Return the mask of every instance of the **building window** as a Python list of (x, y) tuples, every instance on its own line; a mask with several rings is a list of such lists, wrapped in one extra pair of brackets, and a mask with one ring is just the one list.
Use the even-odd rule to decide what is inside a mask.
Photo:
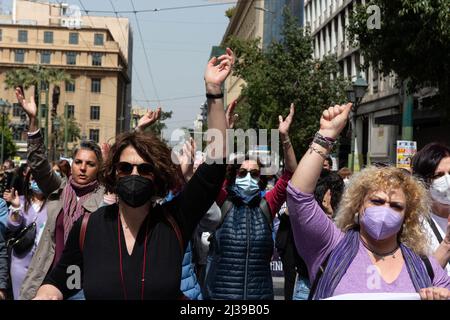
[(104, 35), (99, 33), (95, 33), (97, 34), (94, 34), (94, 45), (101, 45), (101, 47), (104, 43)]
[(41, 104), (40, 107), (40, 112), (41, 118), (46, 118), (46, 109), (47, 109), (45, 104)]
[(102, 53), (92, 53), (92, 65), (95, 66), (101, 66), (102, 64)]
[(53, 32), (49, 31), (45, 31), (44, 34), (44, 43), (51, 43), (49, 44), (53, 43)]
[(42, 51), (41, 54), (41, 64), (50, 64), (51, 62), (51, 52), (49, 51)]
[(66, 92), (75, 92), (75, 81), (73, 82), (66, 82), (65, 84), (65, 88)]
[(75, 106), (73, 105), (68, 105), (67, 108), (67, 116), (69, 119), (73, 119), (74, 118), (75, 110)]
[(70, 34), (69, 32), (69, 44), (77, 45), (79, 41), (79, 34), (75, 32), (71, 32)]
[(17, 103), (13, 103), (13, 117), (20, 117), (22, 113), (22, 107)]
[(28, 35), (28, 31), (26, 30), (19, 30), (18, 33), (18, 41), (21, 42), (27, 42)]
[(0, 29), (0, 41), (2, 41), (2, 29)]
[(101, 79), (94, 79), (94, 77), (91, 81), (91, 92), (98, 93), (102, 92), (101, 91)]
[(76, 59), (77, 53), (75, 52), (68, 52), (67, 51), (66, 56), (67, 62), (66, 60), (67, 65), (76, 65)]
[(90, 113), (90, 119), (93, 120), (100, 120), (100, 106), (91, 106)]
[(89, 139), (92, 140), (97, 143), (99, 142), (99, 129), (90, 129), (89, 132)]
[(16, 50), (15, 51), (15, 62), (20, 63), (24, 63), (25, 51), (22, 49), (18, 49)]

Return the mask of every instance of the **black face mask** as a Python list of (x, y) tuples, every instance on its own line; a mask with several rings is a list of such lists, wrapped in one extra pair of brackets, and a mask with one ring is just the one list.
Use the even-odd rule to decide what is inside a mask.
[(137, 175), (131, 175), (119, 178), (116, 190), (119, 197), (124, 202), (131, 207), (136, 208), (142, 206), (147, 202), (154, 196), (155, 192), (153, 181), (147, 178)]

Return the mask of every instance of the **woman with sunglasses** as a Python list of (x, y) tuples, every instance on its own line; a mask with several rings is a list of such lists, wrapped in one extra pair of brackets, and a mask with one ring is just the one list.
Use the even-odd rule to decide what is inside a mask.
[(58, 264), (47, 277), (37, 294), (36, 299), (62, 299), (75, 293), (80, 290), (79, 286), (69, 286), (71, 274), (67, 271), (76, 266), (81, 273), (84, 293), (87, 299), (129, 299), (133, 300), (156, 299), (178, 299), (183, 298), (180, 288), (182, 258), (188, 242), (201, 218), (211, 206), (221, 188), (225, 173), (224, 157), (226, 148), (225, 139), (226, 122), (221, 89), (222, 84), (230, 73), (234, 58), (231, 50), (227, 49), (226, 53), (218, 58), (212, 58), (207, 65), (204, 77), (209, 108), (208, 127), (220, 135), (214, 141), (221, 138), (224, 143), (216, 144), (215, 156), (199, 167), (194, 175), (175, 198), (168, 202), (162, 201), (170, 190), (176, 190), (181, 179), (179, 166), (172, 162), (171, 152), (164, 142), (154, 135), (135, 132), (124, 134), (118, 137), (110, 150), (105, 163), (105, 183), (107, 190), (116, 193), (119, 199), (117, 204), (103, 207), (91, 215), (77, 221), (70, 233), (64, 253)]
[(425, 299), (445, 299), (449, 298), (450, 279), (435, 259), (427, 256), (427, 241), (422, 226), (423, 214), (427, 205), (427, 193), (421, 183), (410, 174), (393, 167), (369, 167), (354, 176), (344, 192), (336, 217), (336, 225), (330, 220), (314, 198), (314, 192), (322, 167), (322, 163), (334, 145), (340, 133), (345, 127), (352, 104), (331, 107), (323, 112), (320, 122), (320, 128), (308, 150), (304, 155), (289, 183), (287, 201), (294, 238), (298, 252), (307, 265), (312, 286), (310, 298), (323, 299), (342, 295), (353, 294), (360, 299), (375, 299), (400, 298), (395, 293), (410, 293)]
[(294, 116), (294, 104), (290, 108), (290, 112), (285, 120), (279, 115), (279, 130), (286, 164), (285, 171), (272, 190), (262, 194), (264, 187), (260, 175), (261, 164), (254, 160), (245, 160), (235, 174), (237, 178), (231, 177), (228, 187), (222, 191), (217, 200), (218, 204), (222, 211), (222, 223), (214, 233), (211, 240), (205, 283), (205, 296), (209, 299), (244, 300), (252, 300), (263, 299), (270, 300), (274, 298), (270, 262), (274, 248), (271, 228), (272, 218), (280, 209), (286, 198), (286, 187), (291, 175), (297, 164), (293, 148), (290, 142), (288, 132)]

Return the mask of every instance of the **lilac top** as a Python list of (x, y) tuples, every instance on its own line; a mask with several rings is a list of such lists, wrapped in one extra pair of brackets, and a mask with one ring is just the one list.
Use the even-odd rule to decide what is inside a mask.
[(20, 199), (21, 209), (19, 212), (20, 218), (18, 222), (12, 222), (11, 217), (12, 212), (11, 209), (8, 216), (7, 227), (11, 230), (17, 230), (29, 225), (36, 219), (36, 237), (35, 242), (31, 250), (23, 256), (17, 256), (13, 249), (11, 256), (11, 276), (14, 299), (18, 299), (21, 286), (26, 275), (32, 258), (36, 250), (41, 235), (47, 220), (47, 207), (45, 204), (40, 212), (36, 212), (32, 205), (29, 207), (26, 213), (23, 211), (24, 199), (21, 195)]
[[(307, 265), (311, 283), (313, 282), (319, 268), (324, 260), (343, 238), (344, 235), (326, 215), (317, 203), (313, 194), (306, 194), (297, 189), (289, 182), (287, 190), (287, 202), (295, 243), (299, 253)], [(407, 293), (416, 291), (410, 278), (405, 263), (398, 277), (391, 283), (385, 282), (378, 272), (377, 268), (371, 261), (367, 251), (361, 243), (358, 252), (345, 274), (337, 286), (333, 295), (338, 295), (350, 293)], [(450, 278), (433, 257), (429, 257), (434, 273), (433, 286), (450, 288)]]

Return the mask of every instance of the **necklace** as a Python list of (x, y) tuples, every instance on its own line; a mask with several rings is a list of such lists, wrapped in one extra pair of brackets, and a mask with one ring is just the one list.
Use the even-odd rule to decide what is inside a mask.
[(394, 259), (396, 258), (395, 254), (399, 248), (399, 244), (397, 243), (396, 247), (392, 250), (386, 253), (379, 253), (375, 251), (371, 248), (369, 246), (362, 238), (360, 238), (362, 243), (365, 248), (376, 256), (381, 258), (384, 261), (386, 257), (391, 256), (391, 254)]
[[(119, 263), (121, 282), (123, 292), (125, 301), (126, 300), (128, 300), (127, 292), (126, 290), (123, 271), (122, 247), (121, 244), (121, 215), (119, 210), (118, 217), (118, 239), (119, 259)], [(146, 226), (145, 238), (144, 243), (144, 248), (141, 279), (140, 281), (141, 283), (141, 300), (144, 300), (145, 279), (146, 261), (147, 244), (148, 236), (149, 221), (148, 219)]]

